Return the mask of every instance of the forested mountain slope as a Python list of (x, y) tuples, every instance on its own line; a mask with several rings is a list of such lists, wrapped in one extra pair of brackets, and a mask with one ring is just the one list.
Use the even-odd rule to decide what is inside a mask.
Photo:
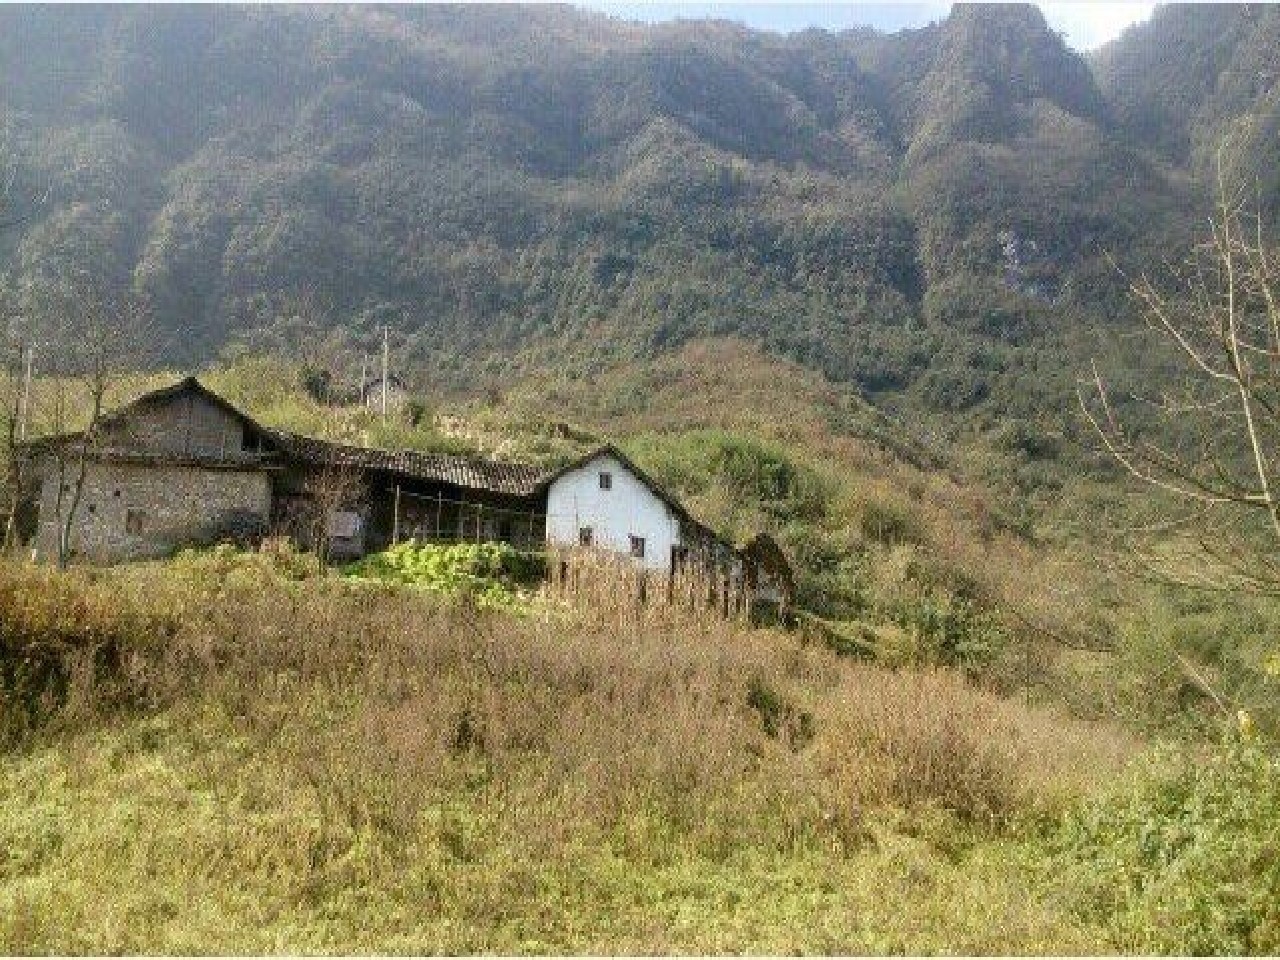
[[(18, 7), (0, 10), (0, 100), (15, 199), (50, 194), (29, 225), (4, 237), (0, 249), (17, 296), (75, 268), (109, 285), (134, 285), (155, 308), (171, 359), (197, 363), (236, 342), (314, 351), (349, 378), (386, 322), (397, 353), (418, 379), (439, 384), (504, 379), (520, 368), (575, 367), (668, 351), (694, 338), (730, 334), (753, 339), (901, 409), (992, 419), (1054, 417), (1083, 359), (1129, 320), (1109, 252), (1131, 267), (1154, 263), (1186, 235), (1201, 198), (1196, 157), (1231, 117), (1268, 109), (1275, 87), (1255, 91), (1222, 63), (1262, 68), (1275, 59), (1274, 11), (1164, 12), (1099, 55), (1093, 71), (1027, 6), (957, 6), (947, 20), (917, 31), (772, 34), (714, 21), (642, 26), (559, 7)], [(1219, 38), (1193, 57), (1163, 36), (1176, 31)]]
[(1277, 134), (1280, 130), (1280, 9), (1269, 5), (1200, 4), (1160, 6), (1149, 21), (1133, 28), (1100, 51), (1095, 58), (1098, 81), (1123, 128), (1173, 162), (1194, 167), (1202, 173), (1211, 169), (1223, 138), (1234, 135), (1238, 140), (1229, 150), (1231, 161), (1242, 164), (1251, 176), (1262, 177), (1264, 199), (1274, 206), (1280, 181), (1277, 177)]

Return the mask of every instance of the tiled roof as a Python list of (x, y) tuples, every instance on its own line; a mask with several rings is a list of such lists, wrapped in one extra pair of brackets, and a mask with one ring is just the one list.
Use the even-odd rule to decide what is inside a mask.
[[(446, 483), (462, 488), (516, 496), (530, 496), (536, 493), (548, 471), (528, 464), (499, 462), (464, 456), (359, 447), (329, 442), (267, 427), (256, 422), (230, 403), (205, 387), (195, 377), (188, 377), (170, 386), (149, 392), (103, 417), (103, 424), (121, 420), (143, 405), (167, 401), (187, 391), (196, 392), (240, 419), (269, 441), (283, 460), (293, 460), (317, 466), (347, 466), (364, 470), (379, 470), (408, 477)], [(201, 464), (228, 467), (255, 465), (267, 467), (281, 465), (279, 460), (268, 455), (245, 454), (203, 459)], [(176, 462), (183, 457), (103, 448), (93, 450), (93, 456), (102, 459), (145, 459), (155, 462)], [(76, 440), (82, 436), (82, 431), (28, 441), (23, 447), (34, 452)]]
[(403, 450), (387, 450), (345, 445), (275, 430), (266, 430), (265, 434), (286, 456), (315, 465), (343, 466), (366, 470), (378, 470), (455, 485), (459, 487), (519, 496), (533, 495), (546, 475), (546, 471), (528, 464), (492, 461), (473, 457)]

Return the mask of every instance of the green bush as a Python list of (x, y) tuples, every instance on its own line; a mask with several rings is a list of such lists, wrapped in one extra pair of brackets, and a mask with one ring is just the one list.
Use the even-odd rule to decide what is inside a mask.
[(441, 545), (408, 541), (362, 559), (344, 569), (344, 574), (354, 578), (383, 581), (425, 588), (456, 597), (466, 596), (474, 599), (481, 605), (509, 608), (518, 607), (521, 602), (521, 590), (539, 582), (545, 574), (545, 559), (542, 554), (517, 550), (509, 545), (500, 543)]
[(925, 539), (923, 524), (917, 514), (907, 505), (895, 502), (869, 499), (862, 507), (859, 519), (859, 527), (864, 538), (873, 542), (887, 545), (924, 543)]
[(718, 492), (734, 504), (759, 506), (779, 522), (798, 520), (815, 521), (826, 515), (832, 494), (828, 483), (812, 468), (781, 449), (748, 436), (731, 431), (717, 429), (688, 431), (677, 435), (645, 435), (632, 439), (628, 446), (641, 462), (652, 468), (656, 476), (674, 492), (686, 497), (706, 497)]
[(813, 740), (815, 733), (813, 713), (796, 708), (772, 687), (767, 680), (757, 675), (748, 680), (746, 704), (759, 715), (762, 729), (767, 736), (774, 739), (782, 738), (795, 750), (803, 749)]
[(1112, 796), (1086, 804), (1067, 819), (1053, 839), (1057, 854), (1048, 864), (1069, 897), (1091, 918), (1113, 927), (1120, 952), (1193, 954), (1273, 954), (1280, 951), (1280, 756), (1256, 742), (1234, 742), (1218, 750), (1201, 750), (1164, 759), (1137, 782)]
[(981, 610), (971, 602), (942, 591), (922, 590), (912, 597), (900, 599), (884, 610), (891, 622), (904, 630), (911, 639), (911, 659), (916, 662), (941, 663), (976, 669), (991, 661), (1009, 642), (1007, 630), (995, 615)]

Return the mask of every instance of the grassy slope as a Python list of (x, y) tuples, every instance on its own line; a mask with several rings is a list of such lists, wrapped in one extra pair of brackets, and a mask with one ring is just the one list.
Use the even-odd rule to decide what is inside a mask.
[[(1017, 456), (996, 450), (961, 450), (966, 466), (948, 466), (949, 455), (913, 424), (894, 424), (845, 388), (738, 339), (701, 340), (642, 364), (603, 365), (588, 377), (570, 370), (530, 376), (484, 396), (426, 395), (424, 425), (414, 427), (394, 418), (388, 424), (360, 409), (322, 407), (299, 390), (297, 366), (281, 359), (245, 358), (203, 372), (206, 382), (265, 423), (357, 443), (480, 452), (544, 463), (561, 461), (601, 438), (618, 441), (707, 521), (733, 537), (764, 529), (780, 534), (801, 573), (804, 602), (830, 619), (855, 621), (855, 633), (871, 627), (882, 649), (896, 662), (958, 661), (982, 669), (990, 681), (1008, 688), (1031, 684), (1043, 698), (1070, 702), (1077, 714), (1114, 716), (1161, 728), (1178, 712), (1212, 706), (1169, 667), (1172, 645), (1215, 681), (1256, 687), (1256, 643), (1246, 638), (1251, 620), (1271, 613), (1251, 605), (1202, 618), (1213, 630), (1152, 614), (1174, 602), (1098, 565), (1099, 533), (1150, 522), (1110, 484), (1078, 483), (1061, 491), (1061, 504), (1045, 509), (1028, 505), (1021, 494), (973, 480), (980, 461), (1017, 465)], [(157, 374), (121, 383), (110, 404), (173, 378)], [(39, 383), (36, 413), (52, 411), (55, 384)], [(1114, 645), (1120, 636), (1120, 658), (1072, 650)], [(747, 461), (745, 475), (726, 473), (725, 454)], [(778, 472), (790, 477), (780, 498), (768, 487)]]
[[(540, 623), (440, 605), (414, 594), (311, 582), (288, 586), (258, 567), (214, 569), (199, 564), (116, 571), (96, 587), (78, 574), (1, 589), (34, 574), (0, 565), (0, 640), (51, 645), (73, 667), (85, 643), (123, 643), (136, 653), (119, 683), (73, 681), (65, 701), (0, 761), (0, 951), (393, 950), (1086, 952), (1096, 950), (1266, 950), (1266, 904), (1280, 881), (1267, 873), (1266, 849), (1277, 822), (1259, 780), (1208, 784), (1202, 794), (1137, 793), (1119, 769), (1141, 747), (1108, 723), (1085, 724), (978, 691), (954, 674), (863, 667), (783, 635)], [(1097, 597), (1074, 559), (991, 534), (980, 488), (884, 451), (861, 426), (862, 409), (817, 379), (733, 342), (701, 343), (644, 371), (605, 368), (594, 382), (528, 382), (497, 398), (438, 408), (470, 446), (551, 461), (584, 443), (548, 426), (546, 409), (590, 431), (617, 436), (679, 480), (694, 451), (723, 431), (767, 446), (838, 484), (817, 532), (844, 552), (866, 550), (873, 576), (950, 569), (1035, 595), (1055, 624), (1096, 614)], [(1172, 633), (1196, 628), (1195, 663), (1221, 663), (1257, 625), (1211, 605), (1169, 616), (1127, 600), (1131, 627), (1117, 655), (1095, 655), (1071, 678), (1073, 711), (1167, 727), (1169, 709), (1195, 712), (1197, 702), (1168, 664)], [(257, 363), (212, 372), (214, 386), (270, 422), (371, 442), (437, 444), (440, 434), (325, 411), (297, 394), (287, 366)], [(901, 505), (919, 543), (867, 543), (866, 504)], [(730, 490), (717, 477), (688, 495), (707, 516), (732, 520)], [(1256, 819), (1212, 813), (1215, 796), (1258, 798)], [(1058, 836), (1060, 813), (1080, 809), (1079, 829)]]
[(222, 717), (203, 717), (184, 711), (76, 737), (4, 766), (0, 834), (7, 852), (0, 894), (0, 946), (8, 953), (375, 952), (844, 952), (1075, 953), (1108, 948), (1107, 939), (1029, 889), (1014, 844), (992, 841), (955, 858), (924, 841), (885, 829), (852, 853), (832, 851), (824, 840), (771, 838), (758, 845), (741, 836), (724, 855), (699, 853), (658, 814), (635, 813), (607, 832), (581, 822), (572, 793), (541, 804), (485, 799), (482, 788), (445, 787), (425, 798), (410, 829), (392, 841), (360, 837), (326, 857), (317, 799), (292, 770), (281, 769)]
[(101, 580), (0, 568), (0, 593), (12, 612), (4, 637), (38, 653), (50, 638), (72, 650), (89, 638), (131, 650), (123, 677), (75, 675), (64, 704), (0, 766), (0, 946), (6, 952), (600, 951), (1076, 952), (1108, 948), (1108, 938), (1053, 898), (1027, 847), (1028, 827), (1115, 774), (1136, 746), (1109, 727), (1074, 722), (983, 694), (950, 673), (896, 673), (852, 663), (772, 633), (587, 627), (483, 614), (404, 591), (371, 592), (337, 582), (281, 582), (256, 562), (243, 567), (197, 561), (114, 573)]

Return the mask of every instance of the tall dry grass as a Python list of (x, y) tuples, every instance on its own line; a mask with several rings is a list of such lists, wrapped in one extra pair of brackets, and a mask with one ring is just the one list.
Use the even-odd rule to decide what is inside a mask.
[(752, 614), (743, 578), (734, 578), (727, 566), (692, 556), (672, 572), (645, 568), (610, 551), (590, 548), (550, 547), (547, 552), (547, 592), (552, 598), (573, 605), (578, 621), (600, 628), (627, 627), (706, 629), (722, 621), (744, 623)]
[[(0, 803), (0, 838), (13, 848), (0, 873), (0, 947), (16, 952), (287, 951), (377, 952), (779, 950), (991, 949), (1007, 945), (1091, 944), (1055, 907), (998, 894), (999, 910), (971, 910), (972, 889), (1020, 890), (1016, 866), (979, 858), (974, 878), (950, 873), (953, 856), (1018, 817), (1052, 807), (1059, 787), (1070, 796), (1113, 774), (1133, 746), (1106, 727), (1067, 722), (980, 691), (952, 672), (888, 671), (839, 659), (827, 647), (714, 619), (704, 624), (574, 620), (563, 611), (520, 617), (440, 600), (409, 589), (275, 574), (271, 558), (65, 573), (0, 562), (0, 678), (6, 737), (9, 802)], [(878, 906), (885, 881), (913, 904), (914, 920)], [(955, 886), (935, 895), (920, 877)]]
[[(606, 832), (619, 827), (637, 806), (659, 810), (670, 827), (711, 845), (819, 834), (837, 846), (856, 841), (859, 817), (867, 808), (941, 808), (972, 822), (993, 822), (1115, 770), (1132, 746), (1106, 727), (1076, 723), (981, 692), (953, 672), (892, 672), (851, 663), (783, 633), (750, 630), (717, 619), (673, 625), (621, 619), (608, 626), (537, 617), (518, 618), (435, 600), (414, 591), (323, 578), (298, 581), (272, 575), (268, 564), (256, 561), (246, 568), (178, 572), (158, 567), (94, 574), (0, 563), (0, 637), (7, 731), (11, 747), (51, 729), (108, 721), (121, 711), (214, 710), (310, 784), (326, 823), (350, 837), (367, 832), (394, 837), (415, 824), (428, 798), (446, 787), (478, 788), (550, 845), (585, 821)], [(576, 815), (568, 821), (554, 813), (569, 805)]]

